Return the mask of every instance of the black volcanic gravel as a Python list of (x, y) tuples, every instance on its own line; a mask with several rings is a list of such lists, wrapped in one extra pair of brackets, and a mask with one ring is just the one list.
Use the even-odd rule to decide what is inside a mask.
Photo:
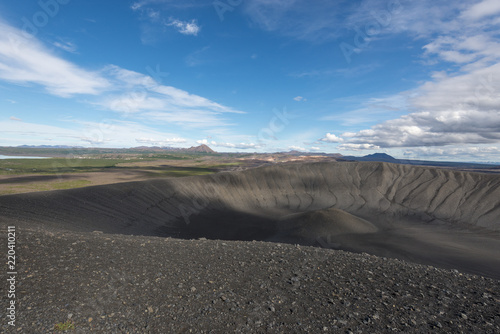
[[(71, 319), (76, 328), (72, 333), (351, 333), (427, 333), (431, 332), (464, 333), (500, 333), (500, 281), (375, 256), (309, 247), (259, 242), (165, 239), (157, 237), (125, 236), (98, 233), (55, 232), (17, 228), (18, 271), (16, 328), (8, 327), (4, 317), (0, 331), (7, 333), (55, 333), (54, 325)], [(6, 307), (7, 300), (4, 282), (2, 286), (2, 309)], [(7, 244), (4, 235), (1, 244)]]

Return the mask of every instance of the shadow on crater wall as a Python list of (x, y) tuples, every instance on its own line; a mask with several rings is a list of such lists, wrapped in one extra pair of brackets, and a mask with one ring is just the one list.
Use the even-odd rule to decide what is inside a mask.
[(500, 277), (500, 252), (500, 177), (496, 175), (479, 174), (384, 163), (360, 162), (339, 162), (335, 163), (307, 163), (271, 166), (243, 171), (177, 179), (162, 179), (48, 192), (0, 196), (0, 222), (15, 223), (20, 226), (88, 232), (96, 230), (107, 233), (185, 238), (199, 238), (233, 240), (254, 240), (295, 243), (387, 256), (471, 272)]

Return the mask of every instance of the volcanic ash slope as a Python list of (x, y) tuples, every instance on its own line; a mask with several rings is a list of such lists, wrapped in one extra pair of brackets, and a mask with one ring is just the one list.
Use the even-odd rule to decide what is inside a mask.
[[(369, 333), (397, 332), (426, 333), (433, 331), (456, 333), (498, 333), (500, 329), (500, 299), (499, 176), (467, 173), (380, 163), (314, 163), (276, 166), (210, 176), (128, 183), (53, 192), (0, 196), (0, 226), (5, 232), (7, 224), (16, 225), (17, 251), (16, 333), (52, 333), (55, 324), (73, 320), (76, 333), (228, 333), (344, 333), (348, 332)], [(296, 245), (266, 242), (173, 239), (168, 237), (281, 241), (370, 253), (378, 256)], [(393, 257), (457, 270), (440, 269), (388, 258)], [(0, 327), (1, 332), (14, 332), (5, 322)], [(481, 274), (476, 277), (459, 271)], [(7, 233), (0, 237), (6, 245)]]
[(33, 223), (58, 230), (89, 231), (97, 230), (109, 233), (220, 239), (278, 241), (320, 246), (393, 257), (467, 271), (500, 278), (500, 251), (500, 177), (496, 175), (463, 172), (385, 163), (363, 162), (337, 162), (333, 163), (307, 163), (280, 165), (206, 176), (177, 179), (162, 179), (51, 192), (14, 195), (0, 197), (0, 208), (3, 220), (20, 224)]

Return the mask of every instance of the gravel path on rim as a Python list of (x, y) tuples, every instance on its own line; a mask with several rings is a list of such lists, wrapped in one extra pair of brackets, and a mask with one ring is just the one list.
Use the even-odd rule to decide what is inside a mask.
[[(8, 327), (4, 318), (0, 331), (8, 333), (54, 333), (54, 325), (69, 319), (75, 323), (74, 333), (316, 333), (324, 332), (344, 333), (406, 332), (425, 333), (433, 331), (457, 333), (500, 333), (500, 281), (472, 275), (363, 254), (352, 254), (348, 252), (274, 243), (206, 240), (180, 240), (167, 238), (53, 231), (17, 228), (18, 277), (16, 302), (17, 308), (16, 328)], [(3, 309), (8, 303), (5, 282), (1, 292)], [(7, 244), (4, 235), (1, 244)]]

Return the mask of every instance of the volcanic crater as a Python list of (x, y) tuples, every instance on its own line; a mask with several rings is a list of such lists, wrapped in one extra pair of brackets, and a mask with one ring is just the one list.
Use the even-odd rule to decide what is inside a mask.
[(196, 239), (200, 238), (245, 241), (256, 240), (316, 246), (397, 258), (496, 278), (500, 277), (500, 176), (376, 162), (321, 162), (317, 163), (292, 163), (210, 175), (177, 179), (159, 179), (58, 191), (3, 196), (0, 201), (3, 220), (51, 229), (81, 232), (100, 231), (104, 233)]

